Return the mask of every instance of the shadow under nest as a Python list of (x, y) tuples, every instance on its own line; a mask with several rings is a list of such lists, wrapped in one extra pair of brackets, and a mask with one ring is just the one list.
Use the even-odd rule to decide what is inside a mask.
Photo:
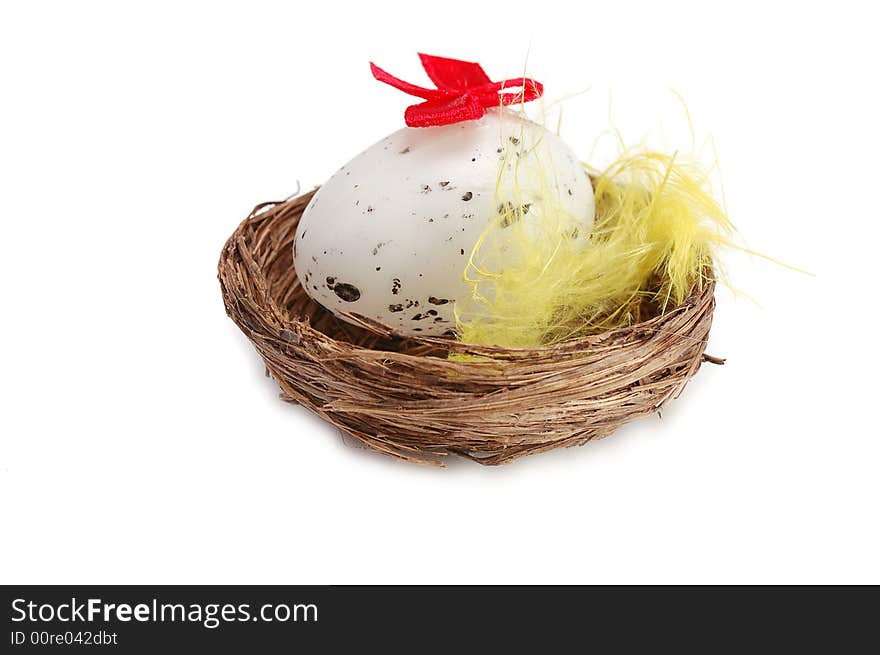
[[(662, 405), (679, 394), (704, 361), (723, 362), (704, 354), (714, 307), (714, 283), (708, 282), (696, 287), (680, 307), (631, 326), (546, 347), (518, 349), (463, 344), (452, 339), (402, 336), (385, 326), (357, 317), (360, 327), (345, 323), (310, 299), (301, 287), (293, 265), (292, 245), (299, 219), (313, 192), (290, 200), (257, 206), (224, 245), (218, 272), (226, 311), (260, 353), (269, 375), (280, 385), (282, 399), (302, 405), (371, 448), (408, 461), (440, 465), (447, 454), (457, 454), (487, 465), (501, 464), (526, 455), (585, 443), (608, 435), (624, 423), (659, 410)], [(450, 353), (475, 355), (466, 361), (447, 358)]]

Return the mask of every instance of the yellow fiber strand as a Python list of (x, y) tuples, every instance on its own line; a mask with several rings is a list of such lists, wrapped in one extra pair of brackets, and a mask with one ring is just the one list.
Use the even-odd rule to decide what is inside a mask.
[(625, 326), (679, 306), (695, 284), (701, 284), (712, 271), (714, 255), (720, 246), (732, 246), (733, 226), (710, 192), (706, 173), (699, 165), (653, 151), (626, 152), (604, 171), (591, 171), (596, 209), (595, 225), (588, 240), (571, 229), (572, 217), (564, 216), (552, 199), (555, 190), (551, 162), (542, 162), (542, 211), (530, 213), (526, 220), (507, 221), (504, 215), (488, 227), (473, 249), (464, 276), (473, 293), (455, 305), (460, 340), (469, 343), (515, 347), (541, 346)]

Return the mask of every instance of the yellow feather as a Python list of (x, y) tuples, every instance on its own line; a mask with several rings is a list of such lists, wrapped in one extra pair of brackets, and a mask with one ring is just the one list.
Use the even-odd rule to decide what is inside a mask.
[(540, 210), (529, 214), (526, 220), (511, 221), (504, 213), (487, 228), (473, 249), (463, 276), (472, 293), (455, 305), (459, 338), (466, 343), (519, 347), (546, 345), (625, 326), (680, 305), (692, 288), (710, 275), (718, 248), (732, 245), (733, 226), (710, 192), (706, 171), (696, 163), (681, 161), (676, 157), (649, 151), (630, 151), (603, 171), (591, 171), (597, 217), (589, 241), (572, 231), (573, 217), (564, 215), (554, 197), (556, 192), (552, 171), (539, 171), (543, 200)]

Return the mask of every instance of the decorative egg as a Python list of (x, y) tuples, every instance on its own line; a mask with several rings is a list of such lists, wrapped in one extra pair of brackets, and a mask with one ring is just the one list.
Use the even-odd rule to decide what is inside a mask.
[(346, 164), (317, 191), (301, 217), (294, 240), (294, 263), (302, 287), (315, 301), (344, 319), (349, 312), (369, 317), (411, 335), (449, 335), (455, 326), (454, 304), (472, 291), (463, 276), (475, 246), (491, 230), (502, 231), (516, 221), (533, 239), (541, 239), (542, 230), (529, 231), (529, 226), (551, 212), (565, 224), (560, 226), (586, 243), (594, 218), (593, 190), (587, 173), (571, 149), (554, 134), (514, 112), (501, 108), (488, 110), (482, 118), (447, 125), (402, 128), (375, 144)]

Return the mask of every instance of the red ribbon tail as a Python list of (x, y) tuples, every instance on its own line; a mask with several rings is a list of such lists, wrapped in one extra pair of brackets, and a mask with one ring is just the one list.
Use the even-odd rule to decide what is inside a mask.
[(408, 94), (426, 99), (433, 99), (438, 97), (438, 90), (424, 88), (404, 81), (388, 73), (371, 62), (370, 63), (371, 71), (375, 79), (403, 91)]
[[(515, 78), (506, 80), (501, 83), (503, 92), (499, 96), (501, 105), (509, 105), (528, 102), (538, 99), (543, 95), (543, 84), (529, 78)], [(521, 91), (517, 92), (508, 92), (507, 89), (521, 87)]]

